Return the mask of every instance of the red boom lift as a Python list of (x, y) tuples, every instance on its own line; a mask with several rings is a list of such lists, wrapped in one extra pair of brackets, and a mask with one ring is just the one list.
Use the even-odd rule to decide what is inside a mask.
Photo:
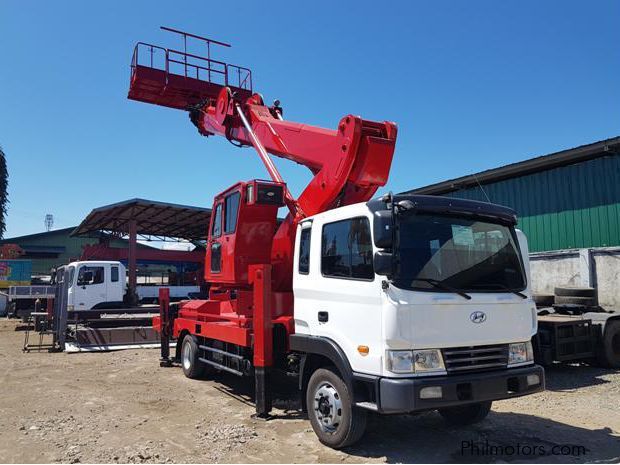
[[(209, 299), (182, 302), (176, 310), (170, 306), (163, 289), (160, 316), (155, 318), (154, 326), (162, 334), (162, 365), (170, 365), (169, 350), (170, 337), (181, 341), (188, 333), (214, 342), (208, 347), (199, 347), (214, 355), (203, 362), (218, 369), (241, 375), (254, 374), (256, 381), (256, 408), (258, 416), (267, 416), (271, 408), (269, 388), (269, 370), (274, 362), (274, 350), (284, 354), (288, 347), (288, 336), (294, 332), (292, 269), (296, 225), (304, 218), (334, 208), (368, 200), (387, 182), (395, 145), (397, 130), (395, 123), (369, 121), (353, 115), (344, 116), (333, 130), (284, 120), (281, 106), (277, 100), (270, 106), (265, 104), (261, 95), (253, 91), (251, 70), (212, 59), (212, 46), (230, 46), (220, 42), (168, 28), (161, 28), (182, 35), (184, 50), (167, 49), (144, 43), (137, 44), (133, 54), (129, 99), (188, 111), (192, 121), (203, 136), (220, 135), (239, 146), (253, 146), (271, 176), (271, 181), (254, 180), (237, 183), (217, 196), (214, 201), (205, 262), (205, 280), (211, 284)], [(314, 176), (299, 198), (294, 199), (268, 154), (288, 159), (308, 167)], [(206, 49), (207, 57), (188, 53), (187, 39), (197, 39)], [(285, 220), (278, 225), (277, 212), (284, 205), (290, 210)]]

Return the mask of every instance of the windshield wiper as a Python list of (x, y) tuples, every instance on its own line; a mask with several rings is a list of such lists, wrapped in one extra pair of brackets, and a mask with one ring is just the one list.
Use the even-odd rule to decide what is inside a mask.
[(430, 284), (434, 287), (438, 288), (455, 293), (463, 297), (468, 300), (472, 298), (470, 295), (462, 291), (452, 287), (438, 280), (430, 278), (414, 278), (413, 281), (419, 281), (426, 282)]
[(510, 288), (505, 285), (498, 283), (491, 283), (490, 286), (495, 286), (503, 290), (513, 293), (517, 295), (523, 299), (527, 299), (529, 297), (528, 296), (517, 290)]

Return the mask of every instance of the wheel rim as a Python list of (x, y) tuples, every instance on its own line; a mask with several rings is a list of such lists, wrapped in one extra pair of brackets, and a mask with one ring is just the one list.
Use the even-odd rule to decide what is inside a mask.
[(191, 362), (192, 350), (191, 346), (189, 342), (186, 342), (183, 347), (182, 356), (182, 361), (183, 367), (185, 370), (189, 370), (191, 366)]
[(320, 427), (323, 432), (334, 433), (338, 428), (342, 422), (342, 403), (340, 394), (330, 383), (324, 382), (316, 389), (314, 396), (314, 410), (316, 418)]

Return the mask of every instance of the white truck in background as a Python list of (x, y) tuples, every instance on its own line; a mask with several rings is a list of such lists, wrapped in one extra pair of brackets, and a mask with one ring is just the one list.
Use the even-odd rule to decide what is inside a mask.
[[(44, 345), (40, 337), (37, 342), (31, 343), (26, 332), (23, 351), (47, 349), (74, 352), (104, 351), (131, 348), (159, 347), (160, 339), (152, 327), (152, 317), (158, 310), (157, 306), (144, 304), (157, 302), (160, 286), (137, 286), (136, 291), (141, 305), (131, 306), (127, 297), (127, 278), (125, 265), (118, 261), (76, 261), (57, 268), (53, 274), (51, 286), (18, 286), (12, 289), (10, 294), (15, 296), (15, 302), (20, 302), (20, 307), (14, 316), (19, 316), (26, 324), (32, 321), (34, 330), (41, 335), (48, 334), (53, 336), (52, 342)], [(188, 299), (192, 293), (199, 293), (199, 286), (165, 286), (174, 300)]]
[[(125, 304), (125, 296), (127, 289), (126, 267), (118, 261), (78, 261), (67, 264), (65, 268), (69, 273), (67, 311), (113, 308), (122, 308)], [(160, 287), (168, 287), (172, 299), (180, 299), (189, 298), (190, 293), (196, 293), (201, 290), (198, 286), (150, 286), (137, 286), (136, 290), (140, 302), (147, 300), (153, 301), (157, 299)]]
[[(26, 319), (33, 310), (37, 299), (43, 301), (49, 298), (54, 298), (57, 281), (64, 278), (64, 272), (68, 271), (69, 282), (67, 286), (67, 311), (83, 310), (114, 309), (126, 307), (125, 298), (127, 287), (126, 267), (119, 261), (75, 261), (57, 269), (51, 285), (45, 286), (12, 286), (9, 290), (8, 296), (10, 302), (30, 300), (31, 303), (14, 310), (13, 315)], [(164, 286), (145, 285), (136, 287), (136, 291), (140, 302), (157, 302), (159, 290), (162, 286), (170, 289), (170, 295), (173, 300), (187, 299), (191, 294), (200, 292), (199, 286)]]

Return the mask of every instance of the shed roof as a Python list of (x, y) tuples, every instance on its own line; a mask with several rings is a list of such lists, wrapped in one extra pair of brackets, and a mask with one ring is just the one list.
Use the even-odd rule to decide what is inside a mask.
[(405, 193), (413, 194), (440, 195), (481, 184), (486, 184), (560, 167), (612, 154), (620, 154), (620, 136), (569, 149), (541, 156), (476, 173), (411, 190)]
[(130, 221), (135, 220), (138, 234), (144, 236), (154, 236), (160, 238), (168, 238), (183, 239), (191, 241), (205, 240), (211, 213), (211, 209), (192, 206), (174, 204), (136, 198), (94, 209), (71, 234), (72, 236), (85, 235), (98, 231), (124, 234), (128, 234)]

